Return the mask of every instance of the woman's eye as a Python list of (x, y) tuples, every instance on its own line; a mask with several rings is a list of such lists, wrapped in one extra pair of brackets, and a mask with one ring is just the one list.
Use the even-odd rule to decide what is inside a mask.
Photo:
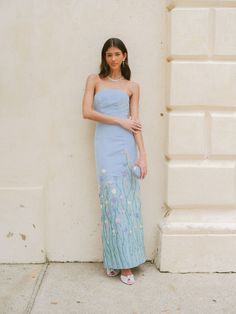
[[(120, 53), (116, 53), (115, 56), (120, 56), (121, 54)], [(112, 57), (112, 55), (111, 54), (107, 54), (107, 57)]]

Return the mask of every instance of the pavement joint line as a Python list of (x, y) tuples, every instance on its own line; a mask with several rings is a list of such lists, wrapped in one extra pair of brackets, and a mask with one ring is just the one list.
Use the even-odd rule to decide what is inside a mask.
[(26, 314), (30, 314), (32, 309), (35, 302), (35, 300), (37, 296), (42, 283), (45, 275), (47, 271), (47, 269), (49, 265), (49, 263), (44, 263), (42, 267), (38, 276), (35, 284), (31, 295), (28, 303), (26, 307), (26, 308), (23, 313)]

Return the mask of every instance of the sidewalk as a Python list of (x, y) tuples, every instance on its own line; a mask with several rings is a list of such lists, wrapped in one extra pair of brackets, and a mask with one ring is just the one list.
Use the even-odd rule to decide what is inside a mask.
[(236, 314), (236, 273), (189, 273), (183, 274), (161, 273), (154, 264), (147, 262), (133, 269), (136, 280), (135, 285), (129, 286), (122, 283), (118, 277), (106, 277), (102, 263), (60, 263), (38, 264), (0, 264), (0, 314), (46, 314), (50, 313), (55, 314), (157, 314)]

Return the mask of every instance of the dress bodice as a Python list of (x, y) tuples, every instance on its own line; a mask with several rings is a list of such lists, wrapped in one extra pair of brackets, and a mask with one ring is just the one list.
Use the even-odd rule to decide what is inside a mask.
[(94, 109), (99, 112), (102, 113), (119, 117), (123, 117), (127, 118), (129, 114), (129, 96), (126, 92), (121, 90), (121, 89), (110, 88), (106, 88), (97, 92), (94, 97)]

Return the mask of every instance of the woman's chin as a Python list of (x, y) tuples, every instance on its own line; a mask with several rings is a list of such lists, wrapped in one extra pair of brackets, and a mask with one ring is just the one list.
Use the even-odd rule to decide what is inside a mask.
[(120, 66), (118, 65), (116, 66), (110, 66), (110, 69), (114, 71), (115, 70), (119, 70), (120, 68)]

